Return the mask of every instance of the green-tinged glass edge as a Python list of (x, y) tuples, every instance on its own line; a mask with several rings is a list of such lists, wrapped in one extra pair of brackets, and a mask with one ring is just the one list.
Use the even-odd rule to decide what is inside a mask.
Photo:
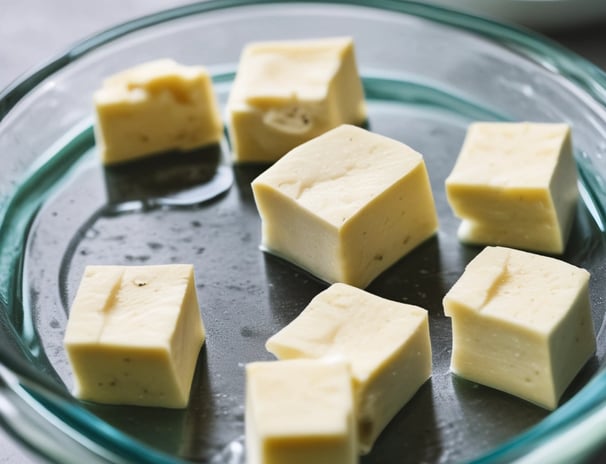
[[(129, 33), (180, 18), (212, 11), (259, 4), (322, 4), (349, 5), (374, 8), (410, 15), (466, 30), (495, 41), (532, 59), (542, 66), (556, 72), (578, 86), (602, 105), (606, 107), (606, 74), (594, 65), (557, 44), (534, 33), (445, 8), (422, 3), (393, 0), (377, 0), (370, 2), (362, 0), (333, 0), (325, 3), (315, 0), (291, 1), (210, 0), (164, 11), (121, 24), (79, 42), (66, 52), (12, 83), (0, 93), (0, 123), (26, 95), (46, 78), (99, 47)], [(148, 447), (109, 426), (92, 414), (78, 406), (76, 401), (27, 363), (0, 351), (0, 360), (20, 381), (24, 389), (22, 395), (30, 395), (41, 408), (58, 416), (68, 435), (79, 433), (101, 444), (122, 458), (151, 462), (178, 462), (175, 458)], [(477, 464), (511, 462), (540, 447), (550, 450), (548, 441), (580, 425), (599, 409), (606, 408), (606, 371), (602, 370), (573, 398), (532, 428), (484, 455), (472, 461)], [(602, 217), (606, 217), (606, 188), (604, 180), (590, 173), (591, 167), (586, 160), (581, 160), (581, 174)], [(40, 174), (62, 168), (64, 161), (58, 154), (39, 167), (34, 176), (27, 178), (30, 183), (19, 188), (43, 188), (31, 179), (43, 180)], [(0, 199), (0, 235), (5, 241), (6, 214), (16, 198), (8, 198)], [(10, 256), (0, 256), (0, 264), (9, 268), (21, 266), (22, 255), (18, 246)], [(579, 442), (576, 449), (585, 451), (606, 437), (606, 430), (601, 434), (595, 434), (588, 440)], [(28, 218), (20, 227), (21, 236), (26, 238), (32, 218), (40, 204), (28, 204)], [(15, 282), (2, 280), (2, 284), (11, 285), (11, 292), (18, 297), (20, 290)], [(9, 317), (8, 301), (0, 301), (8, 310), (2, 317)], [(558, 456), (551, 455), (551, 462), (558, 462)], [(85, 131), (83, 137), (91, 137), (92, 133)]]
[[(8, 275), (0, 274), (0, 284), (8, 290), (8, 302), (2, 302), (6, 310), (0, 317), (2, 323), (6, 319), (21, 325), (21, 334), (11, 325), (16, 337), (23, 341), (19, 352), (27, 359), (33, 359), (37, 350), (37, 336), (32, 332), (36, 329), (14, 320), (9, 303), (23, 301), (21, 272), (25, 241), (36, 213), (44, 201), (53, 190), (58, 180), (67, 176), (71, 170), (77, 169), (78, 162), (94, 143), (93, 127), (89, 125), (81, 127), (57, 143), (58, 150), (35, 168), (3, 207), (0, 225), (0, 250), (10, 249), (10, 253), (0, 254), (0, 268), (17, 269)], [(78, 402), (55, 382), (24, 360), (18, 359), (5, 352), (0, 352), (0, 361), (12, 372), (13, 380), (0, 370), (0, 381), (4, 383), (33, 410), (43, 419), (49, 421), (49, 415), (61, 419), (52, 425), (76, 441), (94, 441), (97, 445), (97, 451), (90, 450), (95, 456), (104, 459), (120, 457), (129, 462), (177, 463), (181, 461), (174, 457), (150, 448), (109, 425), (93, 414), (79, 406)], [(31, 448), (36, 446), (26, 442)]]

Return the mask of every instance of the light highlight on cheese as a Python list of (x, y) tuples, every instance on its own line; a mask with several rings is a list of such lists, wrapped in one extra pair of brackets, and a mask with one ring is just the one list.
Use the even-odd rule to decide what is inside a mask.
[(197, 358), (205, 337), (205, 331), (200, 314), (194, 279), (193, 265), (161, 265), (157, 266), (87, 266), (70, 311), (64, 342), (74, 376), (74, 395), (81, 399), (104, 403), (182, 408), (187, 406)]
[(557, 259), (502, 247), (488, 247), (469, 263), (461, 277), (443, 299), (445, 314), (452, 318), (453, 342), (451, 369), (454, 373), (473, 381), (510, 393), (549, 409), (554, 409), (566, 388), (596, 349), (588, 290), (589, 272)]

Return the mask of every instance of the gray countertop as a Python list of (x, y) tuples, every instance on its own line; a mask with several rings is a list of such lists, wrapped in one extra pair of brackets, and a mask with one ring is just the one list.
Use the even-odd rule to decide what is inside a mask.
[[(0, 89), (5, 87), (20, 76), (65, 50), (73, 43), (115, 24), (160, 10), (188, 3), (175, 0), (105, 0), (99, 3), (88, 0), (22, 0), (18, 1), (0, 0)], [(606, 22), (591, 25), (571, 26), (565, 30), (543, 31), (550, 38), (576, 52), (606, 70)], [(34, 453), (15, 441), (0, 430), (0, 463), (26, 463), (41, 462)], [(590, 462), (604, 462), (606, 453), (601, 453)]]

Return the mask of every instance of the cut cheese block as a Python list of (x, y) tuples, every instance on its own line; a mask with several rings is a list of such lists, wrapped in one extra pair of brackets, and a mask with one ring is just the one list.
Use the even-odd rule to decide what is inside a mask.
[(201, 66), (183, 66), (167, 58), (138, 65), (108, 78), (94, 95), (96, 113), (95, 136), (103, 164), (114, 164), (169, 150), (188, 150), (217, 143), (222, 139), (223, 125), (208, 72)]
[(367, 453), (383, 429), (395, 415), (431, 375), (431, 350), (427, 311), (419, 307), (387, 300), (348, 285), (336, 283), (315, 297), (298, 317), (267, 341), (266, 348), (280, 359), (333, 359), (344, 360), (350, 364), (354, 382), (360, 452)]
[(427, 171), (421, 155), (402, 143), (351, 125), (342, 125), (294, 149), (255, 179), (252, 184), (255, 199), (262, 221), (262, 247), (294, 263), (329, 283), (341, 282), (364, 288), (383, 271), (435, 233), (438, 222)]
[(64, 342), (74, 376), (74, 395), (81, 399), (105, 403), (182, 408), (187, 406), (192, 381), (198, 355), (205, 338), (205, 331), (200, 314), (194, 279), (193, 265), (162, 265), (156, 266), (87, 266), (70, 311)]
[(573, 157), (570, 128), (565, 124), (515, 123), (475, 123), (470, 126), (463, 146), (453, 171), (445, 182), (448, 200), (455, 214), (463, 220), (458, 233), (460, 241), (476, 244), (500, 245), (529, 250), (556, 254), (563, 253), (572, 224), (578, 195), (576, 167)]
[(564, 391), (595, 350), (596, 346), (588, 292), (589, 272), (554, 258), (502, 247), (487, 247), (469, 263), (461, 277), (444, 298), (445, 315), (452, 317), (453, 343), (451, 369), (454, 373), (470, 380), (513, 394), (548, 409), (554, 409)]
[(235, 162), (273, 162), (298, 145), (343, 123), (362, 124), (366, 119), (363, 89), (356, 65), (353, 40), (347, 37), (312, 40), (300, 40), (256, 43), (249, 44), (243, 51), (236, 77), (227, 106), (231, 142)]
[(329, 362), (302, 360), (279, 362), (257, 362), (246, 365), (246, 451), (248, 464), (353, 464), (357, 462), (356, 432), (354, 420), (352, 382), (348, 365), (342, 362)]

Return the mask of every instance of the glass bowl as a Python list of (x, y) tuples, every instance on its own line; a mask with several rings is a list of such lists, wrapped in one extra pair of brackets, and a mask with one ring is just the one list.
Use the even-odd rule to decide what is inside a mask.
[[(124, 169), (103, 169), (95, 155), (91, 96), (104, 77), (140, 62), (166, 56), (186, 64), (203, 64), (211, 71), (220, 104), (224, 107), (242, 47), (247, 41), (353, 35), (368, 103), (370, 129), (405, 142), (425, 155), (440, 219), (440, 232), (375, 280), (367, 290), (382, 296), (426, 307), (430, 314), (434, 375), (392, 421), (363, 463), (396, 462), (510, 462), (521, 457), (528, 462), (556, 462), (583, 458), (606, 438), (606, 375), (602, 369), (606, 344), (602, 328), (605, 312), (606, 136), (606, 77), (596, 67), (544, 39), (496, 23), (425, 4), (399, 1), (267, 2), (209, 0), (142, 18), (90, 37), (0, 94), (0, 361), (0, 416), (7, 431), (57, 462), (177, 462), (244, 463), (244, 367), (247, 362), (272, 358), (264, 349), (265, 340), (291, 320), (326, 284), (259, 250), (260, 226), (249, 183), (265, 166), (230, 166), (228, 140), (210, 158), (212, 163), (200, 166), (186, 157), (174, 164), (141, 163)], [(443, 185), (458, 153), (467, 125), (474, 120), (564, 121), (572, 124), (582, 197), (564, 259), (591, 271), (592, 306), (599, 350), (572, 383), (558, 409), (551, 413), (511, 396), (455, 377), (449, 371), (451, 337), (449, 319), (444, 316), (441, 299), (480, 248), (460, 245), (456, 239), (457, 222), (447, 205)], [(69, 308), (85, 264), (151, 264), (189, 261), (195, 265), (201, 309), (209, 334), (200, 356), (187, 410), (107, 406), (77, 401), (70, 394), (72, 379), (62, 343)]]
[(546, 30), (563, 29), (594, 24), (606, 17), (606, 3), (590, 0), (552, 0), (548, 2), (541, 0), (427, 0), (432, 3), (446, 5), (485, 16), (527, 26)]

